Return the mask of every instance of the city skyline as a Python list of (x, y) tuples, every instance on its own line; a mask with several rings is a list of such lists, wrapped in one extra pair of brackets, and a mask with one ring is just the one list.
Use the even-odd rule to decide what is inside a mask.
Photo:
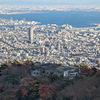
[[(39, 25), (39, 22), (31, 21), (19, 20), (21, 21), (16, 20), (12, 20), (2, 19), (0, 21), (1, 30), (0, 31), (1, 34), (0, 39), (0, 57), (3, 59), (0, 59), (0, 63), (2, 63), (8, 61), (12, 61), (15, 59), (22, 62), (27, 60), (32, 60), (33, 62), (48, 63), (54, 63), (66, 65), (71, 65), (83, 63), (90, 66), (95, 66), (100, 63), (100, 24), (96, 24), (98, 25), (94, 27), (78, 28), (73, 27), (70, 25), (63, 25), (59, 26), (55, 24), (41, 25)], [(29, 33), (29, 28), (31, 27), (35, 27), (34, 34), (32, 28)], [(13, 27), (9, 27), (12, 26), (13, 24)], [(31, 40), (30, 41), (30, 42), (27, 41)]]

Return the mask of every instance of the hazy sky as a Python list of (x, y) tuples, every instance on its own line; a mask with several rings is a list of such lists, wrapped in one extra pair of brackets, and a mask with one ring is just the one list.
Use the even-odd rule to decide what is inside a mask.
[(27, 4), (30, 5), (28, 4), (41, 5), (49, 5), (47, 4), (52, 5), (61, 5), (59, 4), (64, 5), (100, 5), (100, 0), (0, 0), (0, 4), (6, 4), (10, 5), (8, 4), (14, 5), (12, 4), (16, 5), (20, 5), (19, 4), (21, 5), (24, 4), (22, 5)]

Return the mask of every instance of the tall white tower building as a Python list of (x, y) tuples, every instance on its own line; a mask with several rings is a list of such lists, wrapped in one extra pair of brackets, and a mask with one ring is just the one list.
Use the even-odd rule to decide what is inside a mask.
[(29, 42), (32, 43), (33, 43), (33, 31), (34, 29), (33, 28), (29, 28)]

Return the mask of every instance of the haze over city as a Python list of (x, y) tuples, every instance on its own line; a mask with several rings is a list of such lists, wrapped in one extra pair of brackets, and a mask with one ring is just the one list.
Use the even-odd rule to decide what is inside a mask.
[(12, 5), (99, 5), (100, 4), (100, 0), (0, 0), (0, 4), (3, 5), (1, 4)]

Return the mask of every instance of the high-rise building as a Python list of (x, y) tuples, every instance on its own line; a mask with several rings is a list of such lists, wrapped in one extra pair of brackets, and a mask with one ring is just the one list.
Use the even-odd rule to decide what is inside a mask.
[(61, 46), (59, 42), (57, 45), (58, 50), (60, 50)]
[(29, 42), (32, 43), (33, 43), (33, 31), (34, 29), (33, 28), (29, 28)]
[(41, 54), (45, 54), (45, 47), (43, 46), (40, 48)]
[(98, 64), (100, 64), (100, 57), (98, 60)]
[(2, 49), (2, 44), (0, 44), (0, 49)]

